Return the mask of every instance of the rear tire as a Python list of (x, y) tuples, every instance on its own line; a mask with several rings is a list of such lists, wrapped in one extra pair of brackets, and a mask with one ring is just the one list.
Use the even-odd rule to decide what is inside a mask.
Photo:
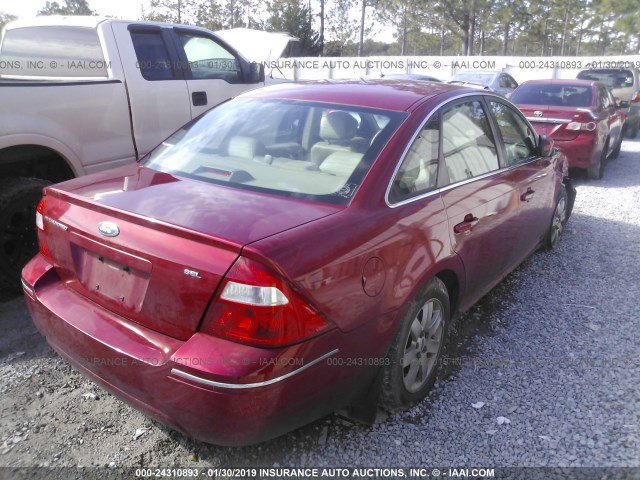
[(560, 192), (554, 211), (549, 229), (545, 241), (545, 245), (548, 250), (550, 250), (557, 246), (564, 230), (565, 225), (568, 219), (567, 210), (567, 200), (568, 198), (566, 190), (564, 186), (562, 186)]
[(619, 158), (618, 157), (621, 151), (621, 147), (624, 135), (622, 131), (619, 137), (619, 139), (612, 153), (610, 158), (613, 159)]
[(397, 331), (387, 356), (388, 364), (383, 368), (382, 393), (382, 404), (388, 408), (407, 407), (420, 402), (427, 394), (434, 384), (439, 364), (439, 360), (446, 337), (450, 316), (449, 295), (445, 284), (435, 276), (425, 285), (410, 303)]
[(626, 137), (630, 139), (636, 138), (638, 131), (640, 127), (640, 120), (639, 120), (633, 125), (626, 129)]
[(588, 168), (588, 172), (589, 178), (593, 180), (598, 180), (603, 178), (605, 165), (607, 156), (608, 144), (606, 144), (603, 149), (602, 153), (599, 159), (596, 164)]
[(0, 180), (0, 290), (14, 295), (21, 291), (20, 274), (23, 266), (34, 256), (38, 249), (35, 225), (35, 208), (42, 195), (42, 189), (51, 183), (40, 179), (16, 177)]

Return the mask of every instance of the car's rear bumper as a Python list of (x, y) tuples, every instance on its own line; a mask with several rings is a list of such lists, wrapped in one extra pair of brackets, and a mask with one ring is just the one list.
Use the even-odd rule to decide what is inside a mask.
[(588, 168), (594, 166), (600, 158), (601, 150), (598, 150), (594, 136), (588, 135), (578, 135), (575, 139), (567, 141), (554, 139), (554, 145), (566, 155), (569, 163), (569, 167), (574, 168)]
[(266, 440), (291, 430), (342, 406), (349, 398), (349, 391), (357, 382), (346, 382), (346, 371), (331, 360), (339, 357), (341, 332), (334, 330), (298, 345), (277, 349), (264, 349), (242, 345), (198, 333), (185, 342), (168, 337), (122, 318), (83, 298), (60, 282), (57, 273), (42, 256), (38, 255), (24, 267), (22, 280), (29, 311), (37, 327), (54, 349), (82, 372), (105, 388), (154, 418), (200, 440), (221, 445), (244, 445)]

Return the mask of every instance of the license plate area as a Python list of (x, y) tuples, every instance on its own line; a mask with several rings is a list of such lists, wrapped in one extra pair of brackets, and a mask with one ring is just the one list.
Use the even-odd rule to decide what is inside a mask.
[(100, 303), (130, 312), (140, 312), (146, 293), (151, 271), (151, 263), (146, 260), (75, 234), (71, 241), (71, 249), (77, 282), (79, 282), (86, 295)]

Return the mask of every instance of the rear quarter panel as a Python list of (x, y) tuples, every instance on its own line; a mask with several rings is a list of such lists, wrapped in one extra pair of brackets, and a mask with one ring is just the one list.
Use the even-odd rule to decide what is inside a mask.
[(291, 279), (300, 290), (342, 331), (349, 332), (367, 325), (373, 327), (368, 331), (383, 333), (380, 348), (386, 348), (405, 306), (428, 279), (444, 270), (452, 271), (458, 279), (460, 291), (464, 291), (464, 271), (460, 260), (451, 249), (447, 217), (442, 200), (437, 194), (394, 208), (388, 206), (384, 199), (387, 186), (407, 143), (420, 125), (420, 117), (411, 115), (389, 141), (374, 164), (348, 207), (341, 212), (251, 244), (243, 249), (243, 255), (270, 259), (272, 266)]

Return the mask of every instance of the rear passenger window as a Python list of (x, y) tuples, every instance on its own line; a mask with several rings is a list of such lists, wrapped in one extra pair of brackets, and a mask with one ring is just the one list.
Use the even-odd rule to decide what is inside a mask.
[(444, 111), (442, 125), (442, 146), (443, 156), (450, 183), (455, 183), (476, 177), (498, 169), (499, 164), (496, 147), (485, 110), (479, 101), (468, 101), (457, 105)]
[(397, 173), (389, 193), (389, 201), (395, 203), (426, 192), (436, 187), (437, 182), (438, 159), (439, 145), (439, 117), (435, 116), (425, 126), (412, 144)]
[(161, 31), (132, 31), (131, 35), (139, 67), (141, 74), (145, 80), (153, 81), (162, 80), (170, 80), (175, 78), (167, 48), (162, 37)]
[(90, 77), (107, 77), (107, 71), (108, 65), (105, 61), (101, 45), (96, 30), (91, 28), (81, 27), (40, 26), (9, 29), (5, 33), (0, 54), (0, 76), (58, 77), (72, 78)]

